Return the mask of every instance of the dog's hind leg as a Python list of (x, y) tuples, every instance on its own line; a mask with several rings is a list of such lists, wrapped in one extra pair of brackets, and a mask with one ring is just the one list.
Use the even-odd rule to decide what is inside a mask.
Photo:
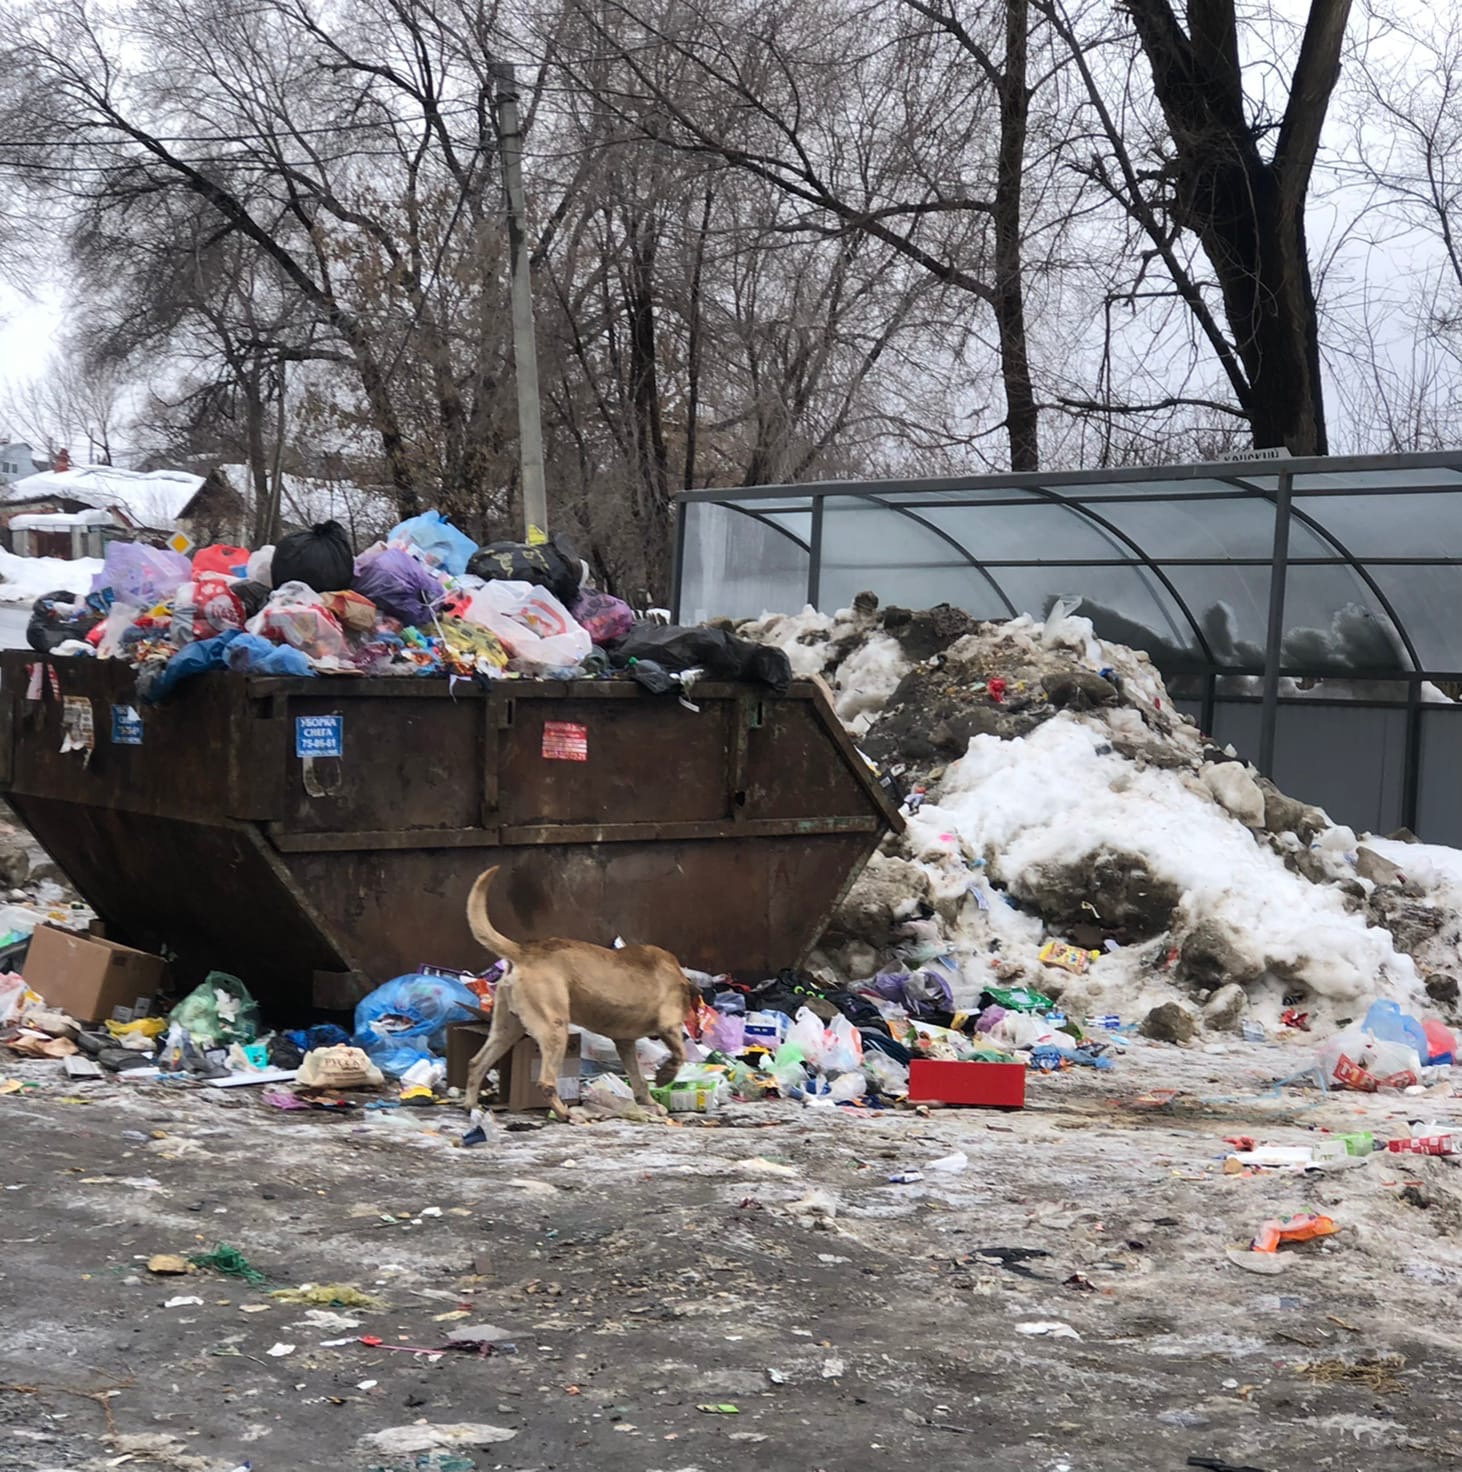
[(566, 1121), (571, 1117), (556, 1087), (561, 1072), (568, 1041), (567, 1022), (560, 1024), (551, 1025), (535, 1036), (540, 1048), (542, 1060), (538, 1083), (545, 1094), (550, 1109), (561, 1120)]
[(507, 989), (500, 987), (488, 1039), (469, 1064), (464, 1095), (464, 1105), (469, 1112), (476, 1107), (480, 1091), (487, 1074), (527, 1033), (518, 1017), (511, 1010), (509, 997), (503, 994)]
[(637, 1053), (637, 1040), (615, 1040), (615, 1046), (624, 1069), (635, 1100), (641, 1105), (647, 1108), (652, 1107), (652, 1099), (641, 1069)]

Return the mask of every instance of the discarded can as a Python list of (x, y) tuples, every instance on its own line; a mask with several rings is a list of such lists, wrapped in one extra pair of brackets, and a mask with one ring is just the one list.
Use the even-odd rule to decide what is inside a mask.
[(1090, 1026), (1109, 1031), (1119, 1030), (1122, 1026), (1121, 1018), (1116, 1014), (1103, 1014), (1089, 1019), (1088, 1020)]
[(1263, 1024), (1255, 1021), (1244, 1021), (1241, 1027), (1241, 1034), (1244, 1041), (1254, 1043), (1267, 1041), (1267, 1032)]
[(911, 1169), (893, 1173), (888, 1178), (890, 1184), (909, 1184), (921, 1181), (925, 1178), (921, 1170)]

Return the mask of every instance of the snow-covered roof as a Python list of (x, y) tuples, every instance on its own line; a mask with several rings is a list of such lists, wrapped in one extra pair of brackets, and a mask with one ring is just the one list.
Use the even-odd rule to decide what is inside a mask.
[(22, 513), (11, 518), (9, 524), (12, 530), (55, 530), (83, 526), (116, 524), (112, 509), (96, 508), (73, 513), (58, 512), (50, 513)]
[[(307, 477), (285, 473), (281, 489), (281, 514), (284, 521), (294, 526), (305, 527), (332, 519), (340, 522), (358, 545), (363, 545), (392, 528), (401, 519), (393, 498), (381, 492), (349, 481)], [(242, 464), (225, 464), (217, 467), (217, 474), (251, 506), (253, 501), (253, 481), (248, 467)]]
[(109, 466), (76, 465), (66, 470), (42, 472), (19, 479), (0, 490), (0, 499), (9, 504), (53, 498), (68, 499), (96, 509), (117, 509), (133, 527), (160, 530), (172, 528), (183, 508), (203, 484), (203, 477), (181, 471), (167, 470), (140, 472)]

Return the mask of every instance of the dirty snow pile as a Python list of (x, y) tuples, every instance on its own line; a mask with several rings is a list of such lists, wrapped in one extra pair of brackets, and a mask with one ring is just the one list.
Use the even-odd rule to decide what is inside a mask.
[(0, 548), (0, 603), (31, 604), (48, 593), (63, 590), (73, 593), (87, 594), (92, 590), (93, 578), (102, 571), (103, 563), (100, 559), (83, 558), (67, 560), (57, 558), (19, 556)]
[[(893, 770), (907, 793), (906, 832), (887, 839), (834, 917), (811, 964), (857, 981), (883, 970), (942, 966), (960, 1004), (972, 1007), (985, 986), (1026, 984), (1056, 996), (1076, 1015), (1116, 1014), (1137, 1022), (1162, 1003), (1180, 1003), (1179, 1032), (1199, 1023), (1226, 1032), (1254, 1020), (1273, 1030), (1288, 1005), (1310, 1012), (1321, 1032), (1385, 996), (1412, 1008), (1454, 1010), (1462, 923), (1462, 852), (1397, 841), (1363, 841), (1318, 809), (1289, 799), (1228, 751), (1216, 749), (1173, 704), (1146, 654), (1096, 639), (1090, 622), (1057, 605), (1048, 619), (979, 624), (947, 606), (911, 615), (861, 596), (854, 610), (765, 617), (736, 626), (739, 634), (784, 648), (796, 673), (824, 679), (839, 715), (866, 754)], [(1080, 948), (1079, 971), (1046, 964), (1037, 953), (1051, 939)]]

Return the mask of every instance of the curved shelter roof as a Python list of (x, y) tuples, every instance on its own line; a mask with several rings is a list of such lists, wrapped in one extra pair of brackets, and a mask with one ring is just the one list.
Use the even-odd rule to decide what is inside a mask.
[(684, 492), (680, 496), (677, 612), (684, 617), (843, 607), (860, 589), (914, 608), (948, 601), (984, 618), (1046, 612), (1059, 597), (1075, 597), (1103, 635), (1145, 648), (1167, 672), (1345, 677), (1462, 680), (1462, 450), (1400, 456), (1253, 460), (1159, 468), (814, 484)]

